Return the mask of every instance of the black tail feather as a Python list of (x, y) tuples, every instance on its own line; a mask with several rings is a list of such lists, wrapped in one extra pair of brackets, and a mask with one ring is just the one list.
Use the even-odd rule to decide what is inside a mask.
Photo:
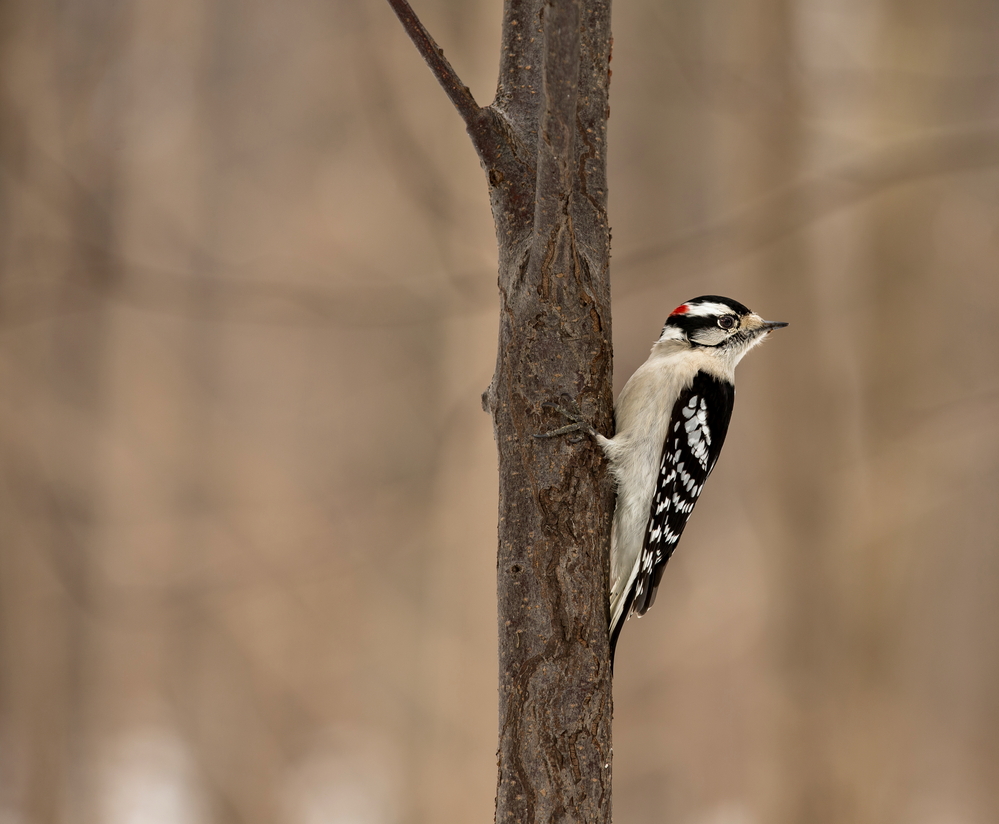
[(634, 598), (634, 586), (629, 592), (623, 608), (621, 612), (621, 616), (616, 625), (610, 628), (610, 653), (612, 673), (613, 673), (617, 642), (622, 629), (631, 611)]

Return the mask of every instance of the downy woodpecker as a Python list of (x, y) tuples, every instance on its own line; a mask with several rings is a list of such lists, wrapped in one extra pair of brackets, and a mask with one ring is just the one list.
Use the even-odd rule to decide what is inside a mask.
[(617, 492), (611, 539), (610, 576), (610, 640), (612, 657), (623, 623), (632, 612), (643, 616), (652, 605), (666, 564), (675, 548), (707, 478), (715, 466), (727, 432), (734, 401), (734, 369), (745, 354), (786, 323), (765, 321), (739, 302), (711, 294), (687, 301), (672, 311), (646, 362), (628, 380), (615, 405), (616, 434), (610, 439), (598, 433), (576, 411), (554, 406), (575, 422), (546, 434), (550, 436), (581, 430), (595, 438), (608, 459)]

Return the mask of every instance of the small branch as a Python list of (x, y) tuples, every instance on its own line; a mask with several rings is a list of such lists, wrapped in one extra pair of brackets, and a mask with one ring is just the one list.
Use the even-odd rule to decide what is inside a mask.
[(444, 56), (443, 51), (436, 43), (416, 14), (407, 0), (388, 0), (407, 33), (468, 127), (474, 124), (481, 110), (467, 86), (463, 84), (456, 72)]

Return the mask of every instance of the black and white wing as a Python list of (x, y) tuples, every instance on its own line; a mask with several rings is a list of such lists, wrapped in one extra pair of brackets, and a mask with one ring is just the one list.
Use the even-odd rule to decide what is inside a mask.
[(687, 389), (680, 393), (672, 411), (668, 432), (664, 442), (656, 488), (652, 501), (642, 550), (631, 596), (631, 611), (642, 615), (652, 606), (664, 569), (676, 546), (708, 476), (715, 466), (727, 433), (734, 402), (735, 385), (700, 371)]

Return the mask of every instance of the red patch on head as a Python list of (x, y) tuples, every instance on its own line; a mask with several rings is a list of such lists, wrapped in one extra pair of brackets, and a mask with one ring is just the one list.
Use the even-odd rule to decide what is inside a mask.
[(688, 304), (682, 304), (674, 309), (670, 314), (671, 316), (673, 315), (684, 314), (688, 312)]

